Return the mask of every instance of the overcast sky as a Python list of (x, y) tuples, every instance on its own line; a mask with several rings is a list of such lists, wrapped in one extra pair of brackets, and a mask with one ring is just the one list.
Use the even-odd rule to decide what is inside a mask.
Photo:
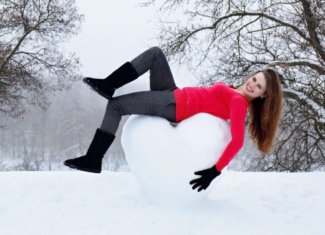
[[(145, 0), (123, 0), (115, 1), (95, 0), (91, 1), (87, 0), (76, 0), (81, 13), (85, 15), (85, 22), (83, 23), (81, 32), (76, 36), (71, 39), (67, 46), (68, 51), (75, 52), (80, 59), (82, 64), (81, 73), (85, 76), (104, 78), (125, 62), (131, 60), (139, 54), (149, 48), (158, 45), (157, 40), (154, 39), (154, 34), (158, 32), (157, 27), (154, 22), (157, 22), (157, 10), (160, 5), (149, 7), (140, 7), (136, 5)], [(176, 83), (178, 87), (190, 86), (195, 84), (195, 80), (192, 75), (188, 72), (185, 65), (178, 73), (176, 66), (171, 66)], [(140, 78), (138, 82), (143, 84), (148, 82), (148, 73)], [(127, 87), (132, 89), (132, 84)]]

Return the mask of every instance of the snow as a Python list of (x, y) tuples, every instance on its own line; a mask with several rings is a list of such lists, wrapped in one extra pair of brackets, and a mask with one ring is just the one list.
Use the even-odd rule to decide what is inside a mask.
[(174, 127), (165, 118), (136, 115), (132, 115), (124, 125), (123, 132), (121, 139), (127, 162), (131, 170), (141, 185), (144, 191), (152, 203), (160, 205), (183, 205), (204, 199), (213, 187), (217, 180), (206, 190), (199, 194), (189, 186), (189, 182), (197, 177), (194, 172), (210, 168), (215, 165), (227, 146), (231, 139), (230, 129), (228, 123), (222, 119), (205, 113), (201, 113), (193, 116), (183, 121)]
[[(226, 134), (228, 126), (226, 122), (206, 114), (201, 114), (185, 120), (176, 127), (172, 127), (166, 120), (154, 117), (136, 116), (131, 117), (126, 125), (123, 140), (129, 156), (131, 172), (116, 172), (104, 171), (100, 174), (94, 174), (78, 171), (34, 172), (0, 172), (0, 221), (1, 235), (44, 235), (71, 234), (86, 235), (90, 234), (103, 235), (156, 234), (161, 235), (190, 235), (203, 234), (252, 235), (285, 235), (289, 234), (302, 235), (324, 235), (323, 217), (325, 218), (325, 172), (301, 173), (262, 173), (223, 171), (210, 187), (208, 195), (192, 190), (184, 171), (175, 178), (173, 170), (184, 161), (201, 164), (212, 159), (206, 159), (205, 155), (216, 150), (209, 145), (218, 138), (222, 141), (222, 135), (213, 133), (218, 131)], [(207, 148), (207, 150), (202, 150), (201, 159), (190, 158), (189, 154), (173, 156), (174, 160), (167, 158), (165, 164), (162, 160), (163, 156), (168, 157), (162, 147), (152, 146), (156, 138), (169, 138), (170, 142), (187, 134), (187, 140), (196, 142), (171, 146), (176, 153), (189, 151), (195, 155), (194, 149)], [(193, 136), (201, 136), (206, 134), (199, 145)], [(154, 156), (149, 155), (150, 150), (158, 153)], [(164, 184), (164, 176), (170, 184)], [(199, 195), (193, 198), (185, 194)], [(180, 203), (179, 197), (188, 203)], [(164, 174), (158, 171), (165, 168)], [(190, 163), (187, 167), (195, 167)], [(185, 180), (178, 182), (178, 178)], [(176, 184), (170, 180), (175, 179)], [(208, 138), (212, 139), (210, 144)]]
[(148, 201), (133, 174), (128, 172), (111, 172), (105, 171), (100, 174), (93, 174), (76, 171), (69, 172), (1, 172), (0, 177), (0, 220), (1, 234), (8, 235), (45, 235), (69, 234), (124, 235), (137, 234), (178, 235), (183, 234), (190, 235), (203, 234), (252, 235), (285, 235), (289, 234), (302, 235), (325, 235), (325, 229), (323, 225), (325, 202), (325, 173), (316, 172), (310, 173), (264, 173), (224, 172), (218, 186), (214, 188), (207, 200), (199, 203), (194, 203), (185, 207), (164, 207), (153, 205)]
[(305, 58), (303, 59), (292, 59), (285, 61), (280, 61), (276, 60), (272, 61), (271, 65), (272, 64), (284, 64), (301, 63), (308, 63), (319, 67), (323, 67), (319, 64), (317, 64), (317, 60), (309, 59)]

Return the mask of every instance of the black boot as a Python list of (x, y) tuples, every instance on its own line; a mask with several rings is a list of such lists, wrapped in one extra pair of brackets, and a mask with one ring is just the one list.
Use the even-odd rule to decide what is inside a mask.
[(137, 72), (133, 66), (130, 62), (127, 62), (124, 64), (107, 77), (108, 78), (103, 79), (99, 79), (91, 78), (87, 77), (83, 79), (83, 82), (90, 86), (90, 87), (98, 93), (105, 98), (109, 100), (111, 99), (116, 89), (138, 78), (139, 77)]
[(63, 165), (69, 166), (68, 167), (84, 171), (95, 173), (101, 173), (102, 159), (104, 155), (112, 143), (115, 137), (114, 135), (104, 131), (97, 129), (94, 137), (86, 154), (86, 155), (82, 156), (78, 158), (66, 160)]

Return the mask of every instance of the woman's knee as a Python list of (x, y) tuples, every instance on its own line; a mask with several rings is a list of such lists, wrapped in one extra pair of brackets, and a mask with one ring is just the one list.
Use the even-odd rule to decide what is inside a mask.
[(118, 102), (115, 102), (113, 98), (112, 100), (111, 100), (108, 102), (106, 110), (110, 110), (110, 111), (115, 113), (120, 114), (121, 110), (121, 108)]
[(156, 46), (150, 48), (154, 53), (159, 54), (163, 54), (163, 52), (160, 47)]

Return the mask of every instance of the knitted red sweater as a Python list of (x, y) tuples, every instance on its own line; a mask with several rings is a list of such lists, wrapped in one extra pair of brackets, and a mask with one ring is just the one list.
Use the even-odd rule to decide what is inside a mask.
[(226, 148), (216, 165), (219, 172), (231, 161), (241, 148), (244, 142), (245, 126), (245, 120), (249, 103), (247, 99), (239, 93), (235, 91), (233, 86), (228, 86), (221, 82), (217, 82), (212, 87), (186, 87), (182, 89), (176, 89), (174, 92), (176, 103), (176, 122), (179, 122), (198, 113), (208, 113), (226, 120), (230, 119), (230, 127), (232, 139)]

